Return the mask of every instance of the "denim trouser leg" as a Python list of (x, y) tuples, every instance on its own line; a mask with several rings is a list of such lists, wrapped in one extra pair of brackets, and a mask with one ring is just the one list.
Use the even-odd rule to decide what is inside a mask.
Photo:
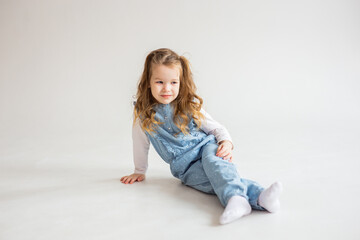
[(258, 210), (266, 210), (258, 204), (258, 199), (260, 194), (264, 189), (264, 188), (254, 181), (242, 178), (241, 177), (241, 182), (247, 186), (247, 192), (248, 200), (252, 208)]
[[(219, 146), (215, 143), (210, 142), (203, 147), (201, 164), (202, 162), (202, 168), (206, 175), (213, 189), (220, 201), (223, 206), (226, 206), (228, 201), (232, 196), (239, 195), (245, 197), (249, 202), (253, 209), (264, 210), (263, 208), (258, 205), (257, 200), (260, 194), (264, 188), (254, 181), (245, 179), (241, 179), (237, 172), (236, 166), (234, 164), (220, 158), (215, 155), (218, 147)], [(203, 188), (207, 190), (208, 193), (209, 186), (205, 183), (203, 183), (193, 187), (199, 190)]]

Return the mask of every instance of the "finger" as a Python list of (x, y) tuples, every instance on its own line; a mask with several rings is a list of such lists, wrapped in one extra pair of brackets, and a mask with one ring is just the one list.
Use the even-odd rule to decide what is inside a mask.
[(225, 160), (229, 160), (231, 155), (227, 154), (228, 155), (224, 155), (222, 159)]
[(225, 153), (231, 152), (231, 148), (230, 148), (226, 146), (224, 146), (218, 154), (223, 155), (225, 155)]
[(119, 180), (122, 181), (128, 176), (124, 176)]
[(133, 178), (130, 180), (130, 184), (133, 184), (136, 180), (136, 178)]
[(125, 183), (125, 182), (128, 177), (129, 176), (124, 176), (121, 181), (124, 183)]
[(218, 152), (217, 152), (216, 156), (222, 156), (224, 153), (225, 149), (223, 148)]
[(142, 176), (141, 175), (138, 179), (139, 182), (144, 180), (144, 177)]
[(219, 157), (225, 158), (223, 157), (227, 156), (230, 152), (228, 150), (226, 150), (222, 151), (219, 155)]
[(130, 182), (131, 178), (129, 177), (128, 177), (125, 182), (125, 184), (128, 184)]
[(220, 145), (217, 150), (217, 153), (220, 152), (223, 147), (223, 145)]
[(226, 154), (223, 154), (226, 156), (222, 157), (226, 160), (226, 159), (230, 159), (231, 153), (230, 152)]

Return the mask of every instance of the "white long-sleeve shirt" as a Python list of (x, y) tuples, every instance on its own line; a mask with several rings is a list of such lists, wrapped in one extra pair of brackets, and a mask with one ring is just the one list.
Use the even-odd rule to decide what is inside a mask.
[[(134, 173), (145, 174), (148, 167), (148, 153), (150, 145), (150, 141), (145, 133), (141, 127), (139, 118), (138, 117), (132, 129), (133, 149), (133, 157), (135, 168)], [(203, 108), (199, 111), (204, 115), (205, 119), (202, 122), (200, 129), (210, 136), (210, 134), (214, 135), (218, 143), (224, 140), (229, 140), (231, 143), (232, 141), (231, 137), (226, 128), (213, 119)]]

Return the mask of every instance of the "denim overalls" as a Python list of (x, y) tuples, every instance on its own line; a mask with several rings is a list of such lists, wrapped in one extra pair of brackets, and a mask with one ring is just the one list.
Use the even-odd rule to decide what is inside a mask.
[[(188, 126), (190, 131), (189, 135), (184, 135), (180, 130), (173, 122), (173, 108), (171, 104), (159, 104), (155, 106), (156, 113), (155, 120), (165, 123), (159, 124), (155, 131), (150, 135), (146, 130), (145, 132), (155, 149), (162, 159), (170, 165), (171, 172), (173, 176), (179, 179), (186, 185), (206, 193), (215, 194), (218, 196), (222, 205), (226, 206), (228, 201), (232, 196), (239, 195), (245, 197), (249, 202), (253, 209), (264, 210), (257, 202), (259, 195), (264, 188), (254, 181), (244, 179), (239, 177), (235, 165), (215, 155), (218, 147), (214, 135), (208, 135), (200, 129), (198, 129), (196, 124), (192, 118)], [(173, 134), (180, 132), (176, 137)]]

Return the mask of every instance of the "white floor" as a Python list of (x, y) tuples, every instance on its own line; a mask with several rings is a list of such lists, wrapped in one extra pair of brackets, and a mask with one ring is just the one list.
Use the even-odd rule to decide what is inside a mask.
[[(283, 181), (282, 210), (275, 214), (257, 211), (253, 211), (251, 215), (227, 225), (219, 225), (218, 219), (223, 210), (216, 196), (205, 194), (184, 186), (176, 179), (171, 176), (167, 165), (151, 149), (150, 166), (146, 181), (127, 186), (119, 182), (120, 177), (132, 171), (131, 150), (121, 148), (121, 143), (116, 141), (102, 144), (81, 144), (77, 141), (60, 144), (55, 148), (50, 146), (33, 144), (19, 149), (15, 146), (2, 149), (0, 177), (0, 240), (21, 239), (158, 239), (345, 239), (360, 239), (359, 216), (360, 212), (359, 135), (351, 132), (340, 132), (336, 133), (309, 131), (309, 133), (275, 135), (270, 132), (264, 133), (262, 139), (259, 134), (250, 139), (237, 140), (239, 147), (234, 151), (235, 161), (242, 176), (255, 180), (266, 186), (277, 180)], [(273, 141), (268, 141), (271, 135)]]

